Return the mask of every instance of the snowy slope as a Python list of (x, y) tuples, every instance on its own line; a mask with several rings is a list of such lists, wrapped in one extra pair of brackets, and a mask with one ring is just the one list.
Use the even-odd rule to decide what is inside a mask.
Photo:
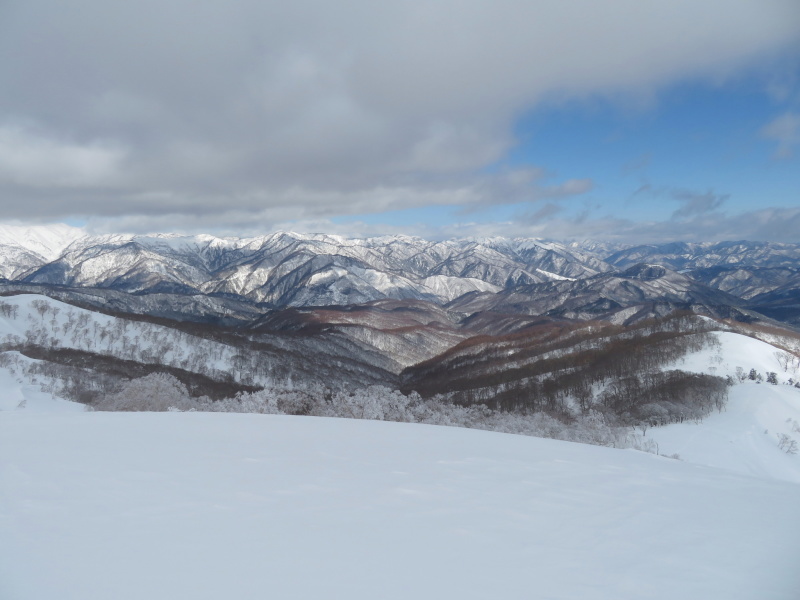
[[(19, 378), (13, 374), (6, 368), (0, 366), (0, 407), (0, 411), (10, 411), (23, 410), (27, 412), (82, 412), (86, 410), (84, 405), (61, 399), (41, 390), (41, 386), (33, 383), (20, 383)], [(37, 362), (13, 351), (19, 360), (30, 362)]]
[(765, 378), (767, 372), (776, 372), (778, 383), (785, 383), (791, 378), (796, 381), (800, 378), (800, 368), (789, 368), (785, 370), (777, 357), (785, 352), (767, 342), (734, 332), (715, 332), (711, 334), (718, 340), (719, 344), (705, 349), (699, 352), (689, 354), (672, 366), (689, 372), (706, 373), (714, 375), (736, 377), (736, 367), (741, 367), (747, 374), (753, 368)]
[[(800, 390), (786, 383), (799, 380), (798, 370), (790, 365), (785, 370), (778, 358), (782, 351), (763, 341), (732, 332), (714, 332), (719, 344), (688, 355), (668, 368), (678, 368), (686, 371), (732, 377), (737, 383), (730, 389), (728, 403), (722, 412), (714, 412), (700, 423), (688, 421), (647, 430), (646, 434), (657, 442), (662, 455), (678, 454), (684, 461), (727, 469), (741, 473), (760, 477), (780, 479), (800, 483), (800, 456), (788, 455), (779, 448), (777, 436), (782, 433), (800, 441), (800, 431), (793, 431), (793, 422), (800, 422)], [(765, 379), (768, 372), (776, 373), (779, 386), (747, 380), (741, 382), (737, 377), (737, 367), (747, 374), (752, 368)]]
[(690, 422), (665, 426), (648, 430), (646, 434), (658, 443), (660, 452), (665, 455), (678, 454), (683, 461), (727, 469), (740, 473), (761, 477), (779, 479), (800, 483), (800, 456), (787, 454), (778, 447), (778, 433), (788, 435), (800, 443), (800, 431), (793, 431), (793, 422), (800, 423), (800, 389), (783, 385), (774, 386), (761, 384), (745, 383), (733, 387), (730, 392), (728, 404), (722, 412), (712, 414), (699, 424)]
[(403, 424), (314, 418), (190, 413), (94, 413), (42, 415), (16, 411), (0, 413), (0, 596), (6, 600), (207, 599), (229, 598), (464, 599), (750, 599), (795, 600), (800, 578), (796, 568), (798, 484), (759, 479), (646, 454), (486, 432)]
[(31, 294), (24, 294), (3, 298), (0, 302), (0, 307), (7, 311), (13, 311), (12, 318), (0, 314), (0, 343), (15, 345), (27, 340), (31, 343), (51, 348), (73, 349), (98, 353), (128, 360), (172, 366), (178, 366), (203, 349), (209, 354), (205, 362), (210, 369), (230, 371), (232, 357), (236, 351), (234, 347), (184, 333), (168, 327), (118, 318), (72, 306), (50, 298)]

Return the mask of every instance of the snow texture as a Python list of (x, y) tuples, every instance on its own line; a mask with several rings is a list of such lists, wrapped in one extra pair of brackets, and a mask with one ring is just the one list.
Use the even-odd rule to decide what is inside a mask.
[(796, 600), (800, 579), (796, 566), (800, 485), (758, 478), (646, 454), (504, 434), (408, 424), (300, 417), (189, 413), (39, 413), (15, 410), (0, 413), (0, 596), (6, 600), (60, 599), (65, 600), (312, 598), (607, 599)]

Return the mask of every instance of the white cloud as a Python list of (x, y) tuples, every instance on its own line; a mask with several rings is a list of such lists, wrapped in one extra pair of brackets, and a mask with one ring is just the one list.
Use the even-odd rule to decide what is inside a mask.
[(586, 213), (570, 218), (546, 218), (541, 220), (535, 215), (505, 223), (465, 223), (443, 227), (439, 233), (439, 237), (484, 236), (498, 235), (543, 238), (566, 241), (587, 239), (628, 243), (657, 243), (675, 241), (696, 241), (755, 240), (800, 243), (800, 208), (767, 208), (733, 214), (698, 214), (682, 220), (664, 221), (633, 221), (625, 218), (610, 216), (593, 216)]
[(504, 236), (509, 237), (530, 237), (566, 241), (586, 239), (627, 243), (657, 243), (675, 241), (721, 241), (742, 239), (800, 243), (800, 208), (769, 208), (732, 214), (696, 215), (680, 221), (642, 222), (611, 216), (593, 216), (586, 212), (569, 218), (555, 205), (549, 204), (528, 215), (500, 222), (461, 221), (440, 225), (420, 221), (410, 225), (387, 222), (342, 221), (338, 219), (309, 217), (295, 220), (290, 214), (282, 221), (274, 219), (274, 213), (254, 213), (246, 211), (230, 210), (217, 217), (204, 215), (123, 216), (115, 218), (93, 218), (87, 225), (87, 230), (93, 233), (121, 232), (140, 233), (164, 232), (202, 233), (243, 237), (261, 235), (276, 231), (295, 231), (305, 233), (326, 233), (354, 237), (365, 237), (393, 234), (415, 235), (427, 239)]
[(761, 133), (762, 137), (777, 142), (777, 146), (774, 156), (780, 159), (790, 158), (793, 154), (795, 145), (800, 144), (800, 114), (791, 112), (786, 112), (773, 120), (762, 128)]
[[(783, 49), (800, 35), (800, 5), (794, 0), (674, 0), (656, 3), (637, 0), (427, 1), (232, 0), (111, 3), (104, 0), (14, 2), (0, 17), (0, 121), (20, 117), (38, 124), (35, 135), (6, 131), (0, 186), (0, 216), (91, 215), (227, 214), (231, 205), (250, 215), (295, 213), (295, 219), (374, 211), (402, 205), (481, 203), (502, 187), (496, 178), (479, 174), (514, 145), (513, 121), (543, 100), (582, 98), (593, 95), (639, 95), (690, 77), (722, 77)], [(588, 191), (590, 184), (580, 172), (561, 175), (572, 179), (548, 190), (540, 180), (534, 190), (511, 186), (513, 194), (492, 198), (551, 198)]]

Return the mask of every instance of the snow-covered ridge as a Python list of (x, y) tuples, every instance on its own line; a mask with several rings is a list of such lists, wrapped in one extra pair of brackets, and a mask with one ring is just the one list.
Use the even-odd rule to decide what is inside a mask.
[[(754, 299), (766, 305), (764, 315), (791, 323), (800, 319), (792, 310), (786, 311), (786, 300), (800, 291), (800, 245), (741, 242), (731, 243), (671, 244), (620, 249), (617, 245), (587, 242), (565, 244), (541, 239), (489, 237), (433, 241), (402, 235), (355, 238), (319, 233), (277, 232), (245, 238), (159, 233), (147, 235), (130, 234), (84, 235), (82, 230), (65, 226), (27, 228), (0, 226), (0, 276), (18, 282), (75, 287), (109, 288), (132, 293), (227, 294), (243, 296), (245, 300), (281, 306), (305, 306), (361, 303), (385, 299), (414, 299), (446, 304), (469, 292), (495, 293), (521, 286), (586, 280), (630, 269), (631, 279), (659, 282), (648, 287), (674, 296), (675, 288), (690, 284), (729, 293), (734, 300)], [(593, 318), (576, 311), (571, 318)], [(730, 301), (718, 296), (719, 304), (728, 305)]]
[(495, 239), (485, 241), (463, 240), (433, 242), (407, 236), (385, 236), (361, 239), (323, 234), (276, 233), (252, 238), (219, 238), (207, 235), (184, 236), (172, 234), (83, 236), (67, 246), (56, 259), (42, 264), (30, 264), (13, 272), (16, 279), (24, 282), (75, 287), (106, 287), (134, 293), (176, 288), (184, 293), (240, 294), (253, 301), (295, 306), (361, 303), (381, 299), (418, 299), (446, 303), (469, 291), (498, 291), (506, 286), (589, 276), (611, 269), (599, 260), (556, 243), (510, 240), (506, 245)]
[(42, 226), (19, 226), (4, 224), (0, 224), (0, 244), (23, 248), (37, 255), (47, 262), (56, 259), (70, 244), (86, 235), (84, 230), (64, 224), (58, 224)]

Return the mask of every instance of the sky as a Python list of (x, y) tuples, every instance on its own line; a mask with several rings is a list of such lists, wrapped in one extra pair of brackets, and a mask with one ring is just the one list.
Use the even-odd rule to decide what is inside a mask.
[(414, 0), (398, 1), (150, 0), (1, 0), (0, 5), (0, 222), (22, 224), (66, 222), (96, 232), (178, 232), (244, 236), (286, 230), (360, 236), (401, 233), (436, 239), (493, 235), (640, 242), (742, 239), (800, 242), (800, 3), (796, 0), (674, 0), (652, 4), (634, 0)]

